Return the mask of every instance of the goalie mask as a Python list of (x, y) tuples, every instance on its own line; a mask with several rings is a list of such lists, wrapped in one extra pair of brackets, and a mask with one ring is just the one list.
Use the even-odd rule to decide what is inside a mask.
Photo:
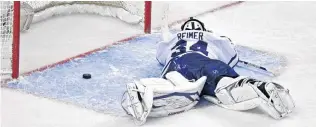
[(194, 17), (190, 17), (190, 19), (184, 23), (181, 27), (181, 29), (182, 31), (187, 30), (199, 30), (206, 31), (206, 30), (203, 23), (202, 22), (198, 20), (193, 18)]

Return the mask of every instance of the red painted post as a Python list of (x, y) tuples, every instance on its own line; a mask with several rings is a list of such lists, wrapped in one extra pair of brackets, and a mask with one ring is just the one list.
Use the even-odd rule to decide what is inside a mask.
[(144, 32), (147, 33), (151, 33), (151, 15), (152, 1), (145, 1), (145, 5), (144, 16)]
[(12, 78), (15, 79), (19, 77), (19, 61), (20, 43), (20, 1), (14, 1), (13, 10), (13, 31), (12, 53)]

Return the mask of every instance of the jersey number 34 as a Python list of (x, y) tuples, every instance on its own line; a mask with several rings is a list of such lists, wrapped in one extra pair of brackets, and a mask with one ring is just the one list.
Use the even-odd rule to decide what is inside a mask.
[[(186, 49), (187, 45), (187, 41), (183, 40), (179, 40), (174, 47), (171, 48), (171, 50), (174, 50), (175, 48), (175, 52), (172, 53), (171, 57), (174, 57), (183, 53), (187, 52)], [(198, 41), (191, 46), (189, 48), (190, 51), (198, 51), (202, 53), (207, 56), (208, 56), (207, 47), (208, 44), (205, 42), (201, 40)]]

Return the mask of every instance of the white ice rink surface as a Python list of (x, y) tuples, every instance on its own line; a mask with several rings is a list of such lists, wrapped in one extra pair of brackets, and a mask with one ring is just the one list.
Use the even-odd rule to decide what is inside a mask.
[[(199, 17), (209, 29), (229, 37), (236, 43), (267, 51), (279, 53), (287, 57), (289, 63), (286, 70), (278, 77), (274, 80), (289, 88), (295, 101), (297, 106), (294, 112), (290, 116), (280, 120), (275, 120), (258, 110), (254, 110), (243, 112), (231, 111), (214, 106), (195, 109), (184, 113), (163, 118), (153, 119), (149, 119), (144, 126), (186, 127), (199, 126), (230, 127), (316, 127), (316, 100), (315, 96), (316, 84), (313, 79), (316, 75), (316, 36), (316, 14), (316, 2), (246, 2), (234, 7)], [(21, 67), (23, 71), (31, 70), (49, 63), (55, 62), (104, 45), (136, 34), (142, 31), (140, 28), (117, 22), (116, 19), (90, 16), (87, 20), (86, 16), (71, 16), (54, 18), (34, 25), (33, 29), (22, 35), (21, 58), (26, 57), (33, 57), (33, 59), (28, 59), (22, 60)], [(61, 102), (26, 94), (10, 89), (2, 88), (1, 99), (1, 126), (6, 127), (114, 127), (122, 127), (135, 126), (130, 118), (124, 117), (115, 117), (108, 115), (99, 113), (73, 105), (65, 104)], [(23, 47), (40, 45), (32, 45), (32, 38), (38, 38), (42, 40), (47, 49), (33, 50), (32, 54), (23, 53)], [(178, 14), (182, 14), (188, 11), (192, 12), (202, 10), (197, 6), (188, 8), (191, 3), (185, 2), (183, 11), (171, 10), (171, 13)], [(72, 46), (58, 47), (54, 53), (50, 52), (44, 55), (44, 52), (52, 49), (57, 41), (72, 44)], [(204, 2), (199, 5), (204, 8), (209, 7), (209, 5)], [(174, 6), (179, 6), (178, 2), (170, 2)], [(89, 46), (83, 45), (85, 41), (79, 41), (85, 39)], [(82, 45), (75, 44), (77, 42), (82, 42)], [(56, 37), (56, 33), (61, 34)], [(174, 19), (177, 15), (172, 16)]]

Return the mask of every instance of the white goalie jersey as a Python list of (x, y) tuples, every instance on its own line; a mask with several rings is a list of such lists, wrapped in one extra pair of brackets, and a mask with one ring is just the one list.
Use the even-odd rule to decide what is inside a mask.
[(223, 36), (219, 36), (213, 33), (205, 31), (190, 30), (186, 30), (186, 31), (177, 32), (158, 44), (157, 52), (157, 56), (156, 57), (159, 62), (163, 65), (164, 65), (169, 62), (172, 58), (181, 54), (189, 52), (198, 52), (210, 58), (211, 59), (215, 59), (220, 60), (232, 67), (235, 66), (238, 61), (238, 55), (234, 47), (234, 45), (230, 40), (229, 38)]

